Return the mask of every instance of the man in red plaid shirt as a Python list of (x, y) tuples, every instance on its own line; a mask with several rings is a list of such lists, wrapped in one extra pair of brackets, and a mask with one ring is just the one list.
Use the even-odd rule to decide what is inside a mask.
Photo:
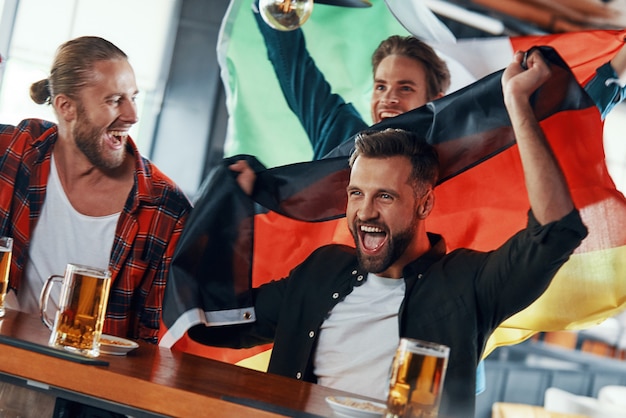
[(49, 77), (31, 85), (31, 97), (36, 103), (52, 105), (59, 124), (28, 118), (16, 126), (0, 125), (0, 234), (14, 238), (13, 256), (10, 275), (10, 287), (15, 293), (9, 306), (28, 312), (38, 312), (38, 298), (44, 281), (52, 274), (62, 274), (67, 263), (76, 263), (111, 269), (112, 281), (104, 333), (156, 343), (164, 290), (171, 258), (191, 206), (183, 192), (148, 160), (142, 157), (128, 134), (129, 130), (138, 120), (135, 99), (138, 93), (134, 73), (125, 53), (106, 40), (96, 37), (81, 37), (69, 41), (59, 47)]

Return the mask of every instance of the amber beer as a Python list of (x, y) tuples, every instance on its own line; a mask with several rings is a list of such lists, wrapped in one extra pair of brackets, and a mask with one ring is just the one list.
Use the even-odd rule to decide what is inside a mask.
[(393, 361), (390, 379), (390, 385), (385, 418), (437, 418), (448, 360), (449, 348), (443, 345), (411, 339), (402, 338)]
[[(52, 330), (49, 345), (80, 353), (90, 357), (97, 357), (99, 353), (99, 344), (105, 317), (111, 279), (108, 271), (78, 265), (68, 264), (66, 269), (65, 276), (51, 276), (44, 287), (45, 301), (43, 295), (41, 307), (43, 320)], [(55, 316), (54, 324), (50, 323), (45, 313), (51, 285), (59, 277), (63, 278), (62, 287), (58, 310)]]
[(0, 237), (0, 317), (4, 317), (5, 313), (4, 304), (8, 288), (9, 276), (11, 261), (13, 240), (9, 237)]

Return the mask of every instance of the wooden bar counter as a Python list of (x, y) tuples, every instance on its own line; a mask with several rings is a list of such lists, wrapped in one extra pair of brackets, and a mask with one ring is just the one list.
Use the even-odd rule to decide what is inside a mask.
[(113, 411), (135, 416), (212, 417), (272, 417), (283, 416), (306, 417), (332, 417), (332, 411), (325, 402), (325, 397), (331, 395), (339, 396), (345, 393), (320, 386), (198, 357), (140, 342), (139, 348), (124, 356), (100, 355), (95, 362), (86, 364), (70, 359), (57, 357), (38, 350), (48, 351), (47, 342), (50, 332), (37, 317), (7, 309), (6, 316), (0, 320), (0, 380)]

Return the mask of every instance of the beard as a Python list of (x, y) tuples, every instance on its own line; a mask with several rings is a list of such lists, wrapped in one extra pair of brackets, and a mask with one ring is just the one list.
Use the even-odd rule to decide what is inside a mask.
[(125, 152), (115, 153), (106, 153), (101, 139), (106, 133), (107, 128), (99, 128), (90, 121), (82, 105), (78, 105), (77, 110), (77, 122), (73, 129), (73, 134), (77, 148), (85, 155), (91, 164), (100, 169), (107, 170), (112, 170), (120, 167), (124, 160)]
[(358, 228), (355, 222), (350, 229), (356, 244), (357, 256), (358, 261), (361, 267), (368, 272), (376, 274), (383, 272), (389, 268), (394, 263), (404, 254), (414, 238), (418, 217), (414, 216), (409, 225), (405, 228), (393, 234), (388, 233), (389, 237), (382, 252), (374, 256), (364, 254), (361, 247), (361, 241), (358, 235)]

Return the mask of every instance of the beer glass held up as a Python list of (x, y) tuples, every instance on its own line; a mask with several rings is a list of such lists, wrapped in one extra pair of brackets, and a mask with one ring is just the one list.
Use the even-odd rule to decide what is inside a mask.
[(438, 411), (441, 398), (449, 354), (449, 347), (439, 344), (406, 338), (402, 338), (395, 355), (392, 366), (385, 418), (433, 418), (438, 417)]
[(0, 237), (0, 317), (4, 317), (5, 313), (5, 309), (4, 304), (8, 288), (9, 276), (12, 253), (13, 239), (9, 237)]
[[(64, 276), (53, 275), (48, 278), (42, 290), (40, 302), (40, 313), (43, 321), (52, 331), (49, 341), (50, 346), (61, 348), (90, 357), (97, 357), (100, 353), (100, 339), (106, 314), (106, 310), (111, 281), (110, 271), (76, 264), (68, 264)], [(47, 316), (48, 301), (52, 287), (56, 281), (62, 284), (58, 310), (53, 323)]]

